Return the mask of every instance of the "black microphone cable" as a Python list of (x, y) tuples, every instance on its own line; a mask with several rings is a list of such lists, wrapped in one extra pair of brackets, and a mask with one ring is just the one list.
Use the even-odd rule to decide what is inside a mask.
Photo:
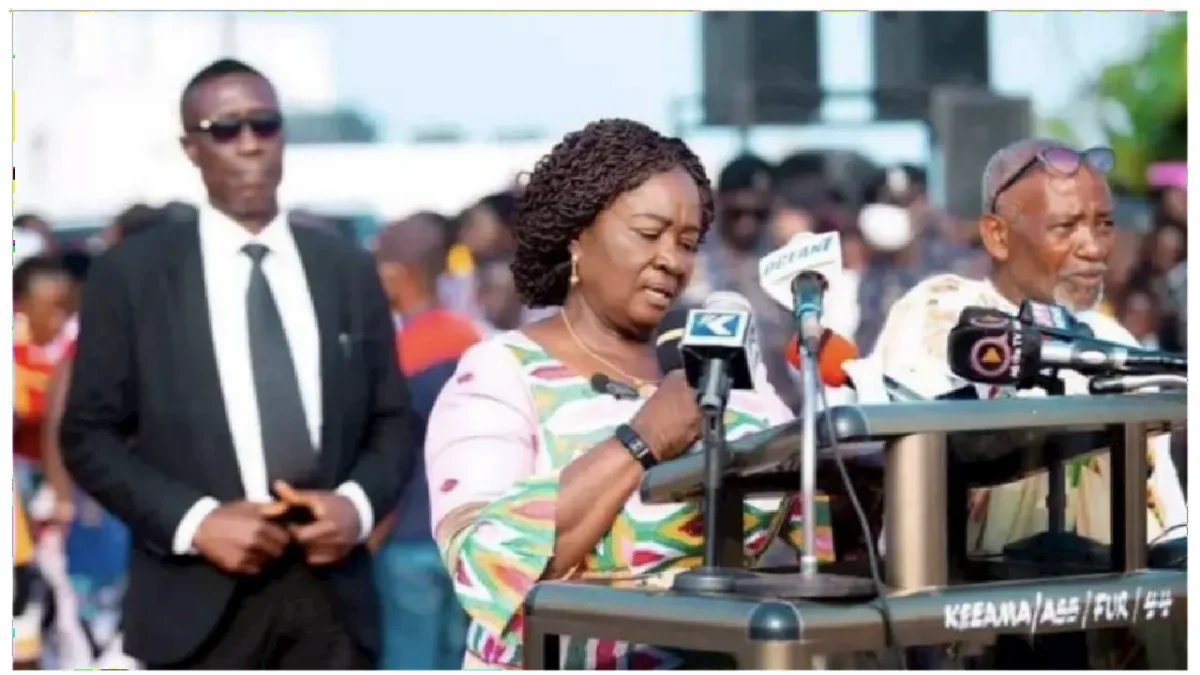
[(1179, 530), (1187, 528), (1187, 522), (1186, 521), (1182, 523), (1177, 523), (1167, 528), (1147, 544), (1147, 548), (1151, 548), (1167, 540), (1170, 536)]
[[(893, 653), (898, 669), (907, 670), (906, 653), (896, 636), (895, 630), (883, 580), (875, 540), (871, 533), (868, 519), (857, 494), (842, 455), (832, 418), (828, 413), (830, 409), (826, 398), (825, 387), (818, 382), (818, 388), (826, 429), (833, 452), (835, 462), (848, 497), (856, 514), (865, 542), (871, 576), (878, 600), (878, 607), (882, 618), (886, 642)], [(815, 517), (815, 514), (804, 514), (804, 518)]]

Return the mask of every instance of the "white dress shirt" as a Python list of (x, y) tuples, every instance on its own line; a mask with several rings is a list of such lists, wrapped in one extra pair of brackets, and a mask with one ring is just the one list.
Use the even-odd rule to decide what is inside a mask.
[[(259, 243), (270, 249), (261, 266), (281, 316), (296, 373), (307, 426), (315, 449), (321, 448), (322, 402), (319, 330), (304, 268), (286, 217), (281, 214), (256, 236), (207, 204), (200, 208), (199, 233), (205, 287), (217, 367), (227, 419), (247, 501), (267, 503), (273, 500), (269, 489), (252, 368), (246, 304), (252, 261), (242, 248), (249, 243)], [(172, 550), (179, 555), (193, 552), (192, 539), (202, 520), (220, 505), (213, 497), (203, 497), (184, 515), (176, 529)], [(336, 492), (352, 501), (359, 516), (362, 538), (370, 533), (375, 519), (367, 497), (358, 483), (346, 482)]]

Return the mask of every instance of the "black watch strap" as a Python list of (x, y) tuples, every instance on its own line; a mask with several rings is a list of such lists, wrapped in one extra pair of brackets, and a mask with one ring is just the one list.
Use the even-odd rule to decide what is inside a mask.
[(646, 470), (656, 465), (658, 461), (652, 453), (649, 446), (635, 430), (627, 424), (621, 424), (616, 428), (614, 436)]

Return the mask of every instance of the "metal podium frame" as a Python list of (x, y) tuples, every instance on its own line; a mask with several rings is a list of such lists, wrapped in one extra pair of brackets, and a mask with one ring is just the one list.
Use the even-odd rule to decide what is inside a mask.
[[(1131, 592), (1166, 593), (1174, 604), (1170, 620), (1186, 619), (1186, 571), (1145, 570), (1147, 552), (1146, 511), (1147, 434), (1186, 420), (1186, 392), (1124, 396), (1078, 396), (980, 401), (936, 401), (832, 408), (823, 414), (831, 417), (839, 444), (849, 447), (882, 442), (886, 475), (886, 573), (893, 624), (899, 641), (907, 646), (993, 640), (1005, 630), (983, 630), (952, 634), (933, 625), (929, 609), (950, 602), (984, 602), (1008, 593)], [(1110, 574), (948, 586), (948, 548), (944, 523), (947, 512), (947, 436), (966, 433), (986, 435), (1056, 433), (1063, 431), (1097, 433), (1112, 456), (1112, 554)], [(524, 652), (527, 669), (557, 669), (558, 636), (606, 638), (676, 648), (733, 653), (741, 668), (777, 669), (809, 667), (815, 655), (884, 649), (882, 621), (874, 602), (854, 605), (821, 603), (742, 595), (690, 595), (668, 590), (621, 588), (601, 582), (540, 582), (525, 599)], [(800, 430), (798, 420), (730, 443), (723, 515), (740, 524), (742, 501), (747, 494), (795, 490)], [(702, 492), (703, 456), (685, 455), (646, 472), (640, 494), (647, 504), (693, 499)], [(731, 529), (724, 547), (741, 555), (742, 527)], [(831, 452), (826, 423), (821, 419), (817, 433), (823, 459)], [(1134, 626), (1135, 617), (1110, 626)]]

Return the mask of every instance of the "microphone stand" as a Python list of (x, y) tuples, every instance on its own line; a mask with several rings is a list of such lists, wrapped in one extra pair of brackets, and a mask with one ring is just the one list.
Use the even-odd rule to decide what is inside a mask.
[[(1003, 548), (1004, 556), (1014, 560), (1027, 561), (1055, 566), (1092, 565), (1105, 562), (1110, 558), (1110, 549), (1106, 545), (1066, 530), (1066, 476), (1062, 445), (1063, 439), (1051, 437), (1045, 450), (1046, 455), (1048, 490), (1045, 504), (1048, 519), (1047, 530), (1009, 544)], [(1046, 375), (1038, 375), (1032, 383), (1046, 392), (1048, 396), (1065, 396), (1065, 387), (1057, 372), (1053, 371)]]
[(818, 573), (818, 558), (816, 552), (816, 501), (815, 497), (816, 487), (817, 442), (816, 411), (820, 385), (817, 381), (817, 359), (808, 345), (799, 348), (801, 358), (803, 399), (802, 404), (801, 487), (803, 523), (803, 543), (804, 549), (800, 559), (801, 574), (809, 578)]
[(817, 552), (817, 528), (816, 505), (818, 449), (817, 444), (817, 406), (821, 399), (817, 371), (816, 344), (803, 344), (798, 347), (801, 364), (802, 386), (802, 399), (801, 487), (803, 526), (803, 551), (800, 558), (800, 573), (789, 578), (788, 597), (812, 599), (853, 598), (858, 599), (875, 597), (877, 592), (871, 579), (859, 577), (820, 573)]
[[(723, 481), (723, 472), (725, 468), (725, 433), (724, 418), (731, 385), (726, 362), (720, 359), (711, 359), (706, 365), (700, 384), (699, 401), (702, 417), (702, 432), (701, 441), (705, 456), (705, 471), (703, 513), (704, 546), (702, 566), (679, 574), (673, 580), (674, 590), (714, 593), (729, 593), (735, 590), (739, 582), (755, 576), (744, 569), (723, 567), (722, 547), (727, 537), (721, 513)], [(738, 521), (743, 519), (739, 508)]]

